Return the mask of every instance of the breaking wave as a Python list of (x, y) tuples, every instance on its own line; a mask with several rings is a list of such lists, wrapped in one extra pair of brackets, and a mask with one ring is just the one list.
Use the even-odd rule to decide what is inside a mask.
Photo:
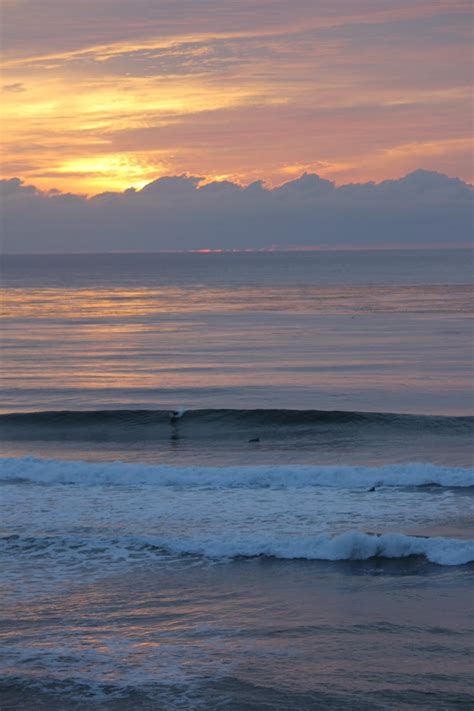
[(474, 561), (474, 540), (464, 540), (452, 538), (412, 536), (399, 533), (374, 534), (354, 531), (334, 535), (323, 533), (311, 536), (273, 536), (269, 534), (241, 534), (230, 540), (215, 536), (187, 539), (162, 536), (130, 537), (119, 537), (109, 540), (82, 540), (72, 536), (24, 537), (14, 535), (0, 538), (0, 546), (4, 555), (41, 557), (56, 558), (64, 562), (70, 559), (76, 561), (81, 558), (91, 558), (105, 564), (126, 560), (137, 562), (144, 559), (156, 559), (168, 554), (176, 555), (197, 556), (213, 559), (253, 558), (260, 557), (288, 560), (295, 559), (329, 561), (362, 561), (374, 558), (400, 559), (412, 557), (422, 557), (435, 564), (450, 566), (463, 565)]
[(367, 560), (371, 558), (404, 558), (412, 556), (424, 556), (428, 561), (442, 565), (461, 565), (474, 561), (474, 541), (439, 537), (429, 538), (392, 533), (378, 535), (360, 532), (348, 532), (338, 535), (322, 534), (312, 537), (289, 537), (282, 540), (243, 538), (233, 541), (212, 540), (198, 541), (161, 541), (162, 547), (171, 552), (201, 555), (213, 558), (255, 557), (259, 556), (283, 559), (298, 559), (336, 561), (341, 560)]
[(322, 487), (360, 489), (368, 489), (376, 487), (426, 487), (433, 486), (455, 488), (474, 487), (474, 469), (447, 467), (442, 467), (426, 463), (387, 465), (380, 467), (352, 466), (316, 466), (296, 465), (276, 466), (272, 465), (215, 467), (205, 466), (175, 467), (167, 465), (146, 465), (133, 463), (109, 462), (93, 463), (78, 461), (26, 458), (0, 458), (0, 480), (8, 482), (20, 481), (46, 485), (62, 484), (67, 485), (95, 486), (100, 485), (127, 486), (238, 488), (281, 488)]

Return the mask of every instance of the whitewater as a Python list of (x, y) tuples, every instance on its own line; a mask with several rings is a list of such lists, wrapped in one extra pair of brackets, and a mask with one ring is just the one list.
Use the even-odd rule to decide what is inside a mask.
[(4, 550), (53, 557), (59, 546), (55, 541), (60, 537), (60, 559), (64, 564), (66, 554), (94, 557), (95, 546), (108, 551), (113, 560), (115, 546), (125, 552), (132, 541), (132, 552), (124, 555), (130, 562), (137, 550), (152, 556), (159, 550), (173, 553), (202, 555), (211, 558), (227, 558), (261, 556), (323, 560), (364, 560), (372, 557), (389, 558), (420, 556), (440, 565), (466, 564), (474, 559), (474, 541), (431, 535), (432, 531), (455, 527), (455, 522), (474, 518), (474, 469), (438, 467), (430, 464), (387, 465), (382, 467), (306, 466), (175, 467), (168, 465), (155, 466), (114, 462), (95, 463), (27, 458), (0, 459), (0, 481), (3, 486), (3, 522), (26, 510), (20, 537), (3, 537)]
[(79, 461), (57, 460), (44, 460), (31, 457), (21, 458), (0, 458), (0, 481), (27, 481), (44, 484), (115, 485), (146, 486), (186, 486), (222, 488), (250, 487), (255, 488), (269, 487), (286, 488), (317, 486), (336, 488), (370, 489), (377, 487), (474, 487), (474, 468), (441, 467), (430, 464), (417, 463), (402, 465), (387, 465), (379, 467), (276, 465), (211, 467), (207, 466), (177, 467), (166, 465), (155, 466), (117, 462), (88, 463)]
[[(359, 673), (356, 695), (363, 709), (403, 708), (405, 703), (436, 706), (435, 696), (445, 708), (467, 708), (471, 698), (470, 659), (474, 573), (474, 469), (421, 463), (385, 464), (381, 466), (261, 465), (181, 465), (132, 462), (47, 459), (29, 456), (0, 459), (0, 545), (4, 607), (12, 616), (3, 633), (3, 699), (23, 697), (27, 709), (39, 698), (48, 708), (60, 710), (65, 697), (79, 708), (154, 708), (212, 708), (233, 695), (243, 708), (247, 697), (255, 709), (270, 700), (272, 708), (344, 707), (353, 702), (355, 672)], [(383, 676), (389, 653), (396, 658), (401, 682), (371, 692), (363, 683), (363, 665)], [(332, 671), (332, 692), (323, 692), (325, 681), (309, 670), (342, 658), (350, 672)], [(406, 656), (406, 644), (421, 651), (415, 674)], [(448, 675), (443, 660), (448, 654), (456, 663), (456, 674)], [(289, 682), (279, 686), (275, 675)]]

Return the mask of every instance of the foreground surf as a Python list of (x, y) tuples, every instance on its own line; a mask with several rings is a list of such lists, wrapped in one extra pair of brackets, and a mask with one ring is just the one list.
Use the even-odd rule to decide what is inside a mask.
[(214, 559), (254, 558), (259, 557), (287, 560), (362, 561), (374, 558), (389, 559), (401, 559), (413, 557), (421, 557), (432, 563), (448, 566), (465, 565), (474, 561), (474, 540), (463, 540), (454, 538), (414, 536), (397, 533), (378, 534), (349, 531), (344, 533), (332, 535), (327, 533), (297, 537), (268, 534), (239, 534), (231, 540), (223, 540), (221, 536), (209, 535), (204, 538), (174, 538), (163, 536), (120, 536), (113, 539), (84, 539), (74, 536), (43, 536), (37, 537), (13, 535), (0, 538), (0, 547), (4, 555), (18, 556), (22, 555), (52, 559), (67, 564), (91, 559), (107, 564), (118, 559), (138, 562), (142, 559), (161, 558), (167, 554), (190, 555)]
[(49, 460), (26, 457), (0, 459), (0, 479), (4, 481), (26, 481), (45, 485), (66, 484), (88, 486), (101, 485), (122, 486), (169, 486), (225, 488), (280, 488), (323, 487), (361, 489), (384, 487), (419, 487), (434, 486), (456, 488), (474, 487), (474, 469), (454, 467), (441, 467), (426, 463), (401, 464), (378, 467), (352, 466), (308, 466), (298, 465), (276, 466), (272, 465), (213, 467), (204, 466), (188, 467), (157, 466), (116, 462), (91, 463), (81, 461)]

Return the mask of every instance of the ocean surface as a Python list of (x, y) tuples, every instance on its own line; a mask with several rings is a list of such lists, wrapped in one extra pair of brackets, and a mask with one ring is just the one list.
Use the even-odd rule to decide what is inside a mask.
[(0, 404), (0, 556), (2, 593), (0, 709), (194, 709), (271, 710), (308, 709), (472, 709), (474, 705), (474, 538), (472, 254), (464, 250), (4, 256), (2, 260), (2, 400)]

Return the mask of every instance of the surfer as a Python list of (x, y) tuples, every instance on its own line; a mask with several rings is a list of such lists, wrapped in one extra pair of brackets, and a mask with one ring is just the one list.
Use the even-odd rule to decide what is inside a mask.
[(170, 414), (170, 420), (171, 424), (176, 424), (177, 420), (181, 418), (185, 412), (186, 410), (183, 408), (179, 408), (179, 409), (171, 411)]
[(171, 436), (171, 440), (175, 441), (179, 439), (178, 426), (178, 420), (181, 418), (185, 411), (184, 409), (177, 409), (179, 410), (174, 410), (170, 412), (170, 422), (172, 430)]

